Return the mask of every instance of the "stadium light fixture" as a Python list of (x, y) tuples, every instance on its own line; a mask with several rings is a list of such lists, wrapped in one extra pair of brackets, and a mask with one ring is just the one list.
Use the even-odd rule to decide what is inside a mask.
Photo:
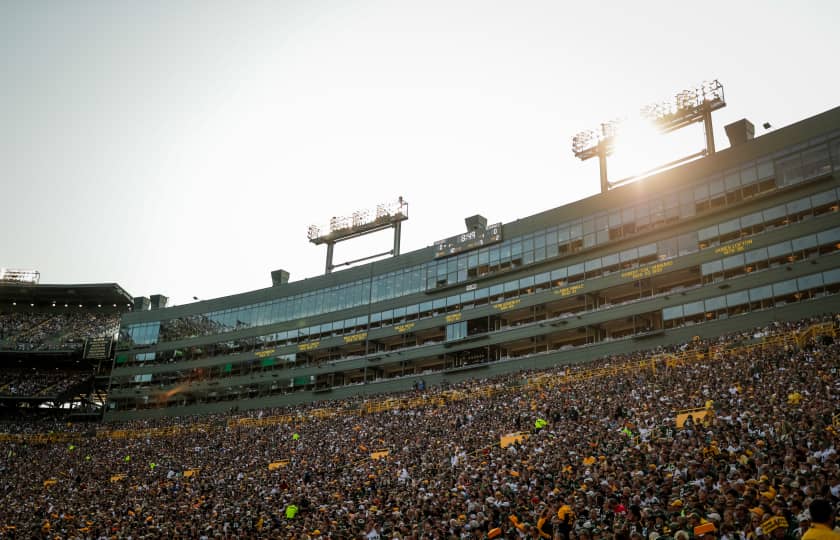
[[(317, 245), (326, 244), (327, 250), (326, 273), (329, 274), (337, 266), (349, 265), (381, 256), (388, 255), (398, 256), (400, 252), (401, 222), (408, 219), (407, 208), (408, 204), (401, 195), (396, 202), (377, 205), (374, 212), (367, 210), (354, 211), (351, 216), (335, 216), (331, 218), (328, 227), (313, 225), (308, 226), (307, 236), (310, 242)], [(333, 252), (335, 243), (351, 239), (382, 230), (388, 228), (394, 228), (394, 241), (392, 250), (374, 255), (339, 264), (333, 264)]]
[[(710, 155), (715, 153), (714, 139), (711, 113), (726, 106), (722, 84), (716, 79), (679, 92), (669, 99), (642, 107), (638, 116), (649, 121), (662, 133), (668, 133), (698, 122), (703, 122), (705, 130), (705, 150), (699, 154), (688, 156), (667, 165), (671, 166), (702, 155)], [(614, 151), (616, 137), (627, 120), (619, 118), (602, 123), (598, 129), (581, 131), (572, 138), (572, 150), (576, 157), (582, 160), (598, 157), (599, 161), (601, 188), (602, 194), (615, 186), (608, 181), (606, 157)]]

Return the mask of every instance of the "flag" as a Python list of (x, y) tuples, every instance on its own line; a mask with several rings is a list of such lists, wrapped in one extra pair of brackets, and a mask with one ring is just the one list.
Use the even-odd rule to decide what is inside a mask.
[(371, 453), (370, 456), (371, 459), (381, 459), (388, 456), (390, 452), (389, 450), (385, 449), (384, 450), (376, 451)]
[(292, 437), (293, 440), (296, 441), (300, 439), (300, 435), (298, 433), (294, 433)]

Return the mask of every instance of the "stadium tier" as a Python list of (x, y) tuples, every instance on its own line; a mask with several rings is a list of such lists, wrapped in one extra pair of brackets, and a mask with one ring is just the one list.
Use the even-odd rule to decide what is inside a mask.
[(272, 288), (165, 309), (137, 310), (123, 315), (105, 420), (243, 410), (457, 384), (469, 379), (584, 362), (595, 358), (687, 342), (768, 323), (839, 311), (840, 251), (840, 107), (757, 138), (735, 137), (731, 148), (595, 196), (510, 223), (487, 227), (480, 215), (468, 219), (468, 232), (410, 253), (293, 283), (280, 278)]
[(34, 281), (0, 278), (0, 417), (12, 417), (61, 414), (66, 417), (81, 415), (90, 419), (100, 419), (113, 359), (113, 344), (119, 328), (120, 314), (131, 307), (131, 297), (116, 284), (41, 285)]

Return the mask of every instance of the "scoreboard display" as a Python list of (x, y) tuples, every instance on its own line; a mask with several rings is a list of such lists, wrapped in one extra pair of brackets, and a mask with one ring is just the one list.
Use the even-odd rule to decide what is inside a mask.
[(500, 242), (502, 239), (502, 223), (497, 223), (488, 226), (483, 230), (474, 230), (439, 241), (435, 243), (436, 251), (435, 258), (440, 258), (453, 255), (483, 246)]

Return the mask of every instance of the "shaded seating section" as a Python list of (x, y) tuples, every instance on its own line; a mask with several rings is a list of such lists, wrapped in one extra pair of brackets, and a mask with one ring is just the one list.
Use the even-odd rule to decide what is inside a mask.
[(74, 350), (83, 347), (86, 338), (115, 336), (119, 327), (119, 313), (87, 310), (83, 309), (68, 310), (56, 307), (62, 311), (20, 311), (0, 313), (0, 349), (22, 351), (65, 350)]
[(61, 369), (49, 369), (27, 368), (25, 369), (5, 369), (0, 372), (0, 397), (27, 397), (60, 396), (66, 391), (91, 378), (94, 373), (87, 371), (73, 371)]

